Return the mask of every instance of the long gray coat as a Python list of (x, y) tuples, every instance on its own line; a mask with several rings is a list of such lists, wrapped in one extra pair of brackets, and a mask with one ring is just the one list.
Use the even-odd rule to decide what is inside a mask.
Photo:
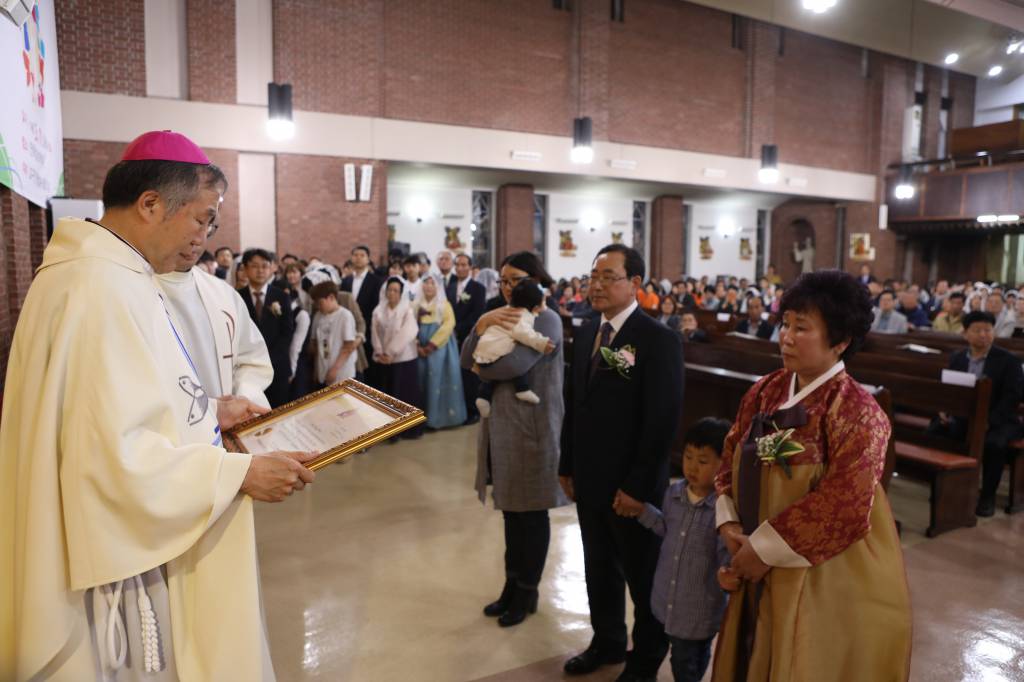
[[(562, 345), (562, 322), (556, 313), (546, 309), (536, 316), (534, 329), (555, 343), (556, 351), (545, 356), (529, 348), (518, 344), (512, 353), (481, 369), (481, 379), (499, 382), (495, 386), (490, 417), (482, 420), (479, 432), (476, 479), (475, 486), (481, 501), (485, 503), (487, 483), (492, 483), (492, 494), (496, 509), (513, 512), (537, 511), (569, 504), (558, 482), (561, 431), (564, 412), (563, 395), (564, 367)], [(540, 404), (534, 405), (515, 399), (512, 379), (526, 373), (532, 390), (540, 397)], [(461, 355), (462, 366), (469, 369), (474, 365), (473, 356), (479, 337), (474, 330), (464, 343)]]

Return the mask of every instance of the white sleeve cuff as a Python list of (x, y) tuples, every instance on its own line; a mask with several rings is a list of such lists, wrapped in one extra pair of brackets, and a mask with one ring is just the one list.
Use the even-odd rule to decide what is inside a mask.
[(224, 512), (240, 492), (240, 488), (249, 469), (253, 455), (242, 453), (225, 452), (223, 458), (215, 492), (214, 501), (210, 516), (207, 523), (207, 528), (211, 527)]
[(739, 523), (740, 519), (734, 501), (730, 496), (724, 495), (719, 495), (716, 501), (716, 528), (721, 527), (723, 524), (732, 522)]
[(810, 567), (811, 565), (805, 558), (795, 552), (769, 523), (765, 520), (749, 537), (750, 543), (752, 547), (762, 561), (769, 566), (787, 568), (797, 568)]

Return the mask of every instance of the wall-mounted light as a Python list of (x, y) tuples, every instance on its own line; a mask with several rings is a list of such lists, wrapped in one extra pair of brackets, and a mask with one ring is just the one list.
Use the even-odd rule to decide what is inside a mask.
[(420, 198), (415, 198), (410, 201), (408, 207), (407, 212), (417, 223), (421, 223), (432, 215), (432, 206), (426, 199)]
[(773, 184), (777, 183), (779, 179), (778, 158), (778, 149), (776, 145), (767, 145), (762, 145), (761, 152), (761, 166), (758, 172), (758, 178), (761, 183), (768, 184)]
[(738, 230), (735, 220), (728, 216), (723, 216), (718, 220), (716, 228), (719, 235), (724, 238), (727, 239), (735, 235)]
[(916, 190), (912, 180), (911, 169), (906, 166), (900, 168), (899, 178), (893, 193), (894, 197), (899, 200), (907, 200), (911, 199), (915, 196)]
[(601, 213), (595, 209), (587, 209), (582, 212), (580, 220), (582, 226), (589, 230), (591, 232), (595, 232), (601, 227), (603, 220)]
[(1021, 217), (1017, 214), (1003, 214), (999, 215), (991, 214), (985, 214), (977, 217), (977, 222), (982, 223), (1007, 223), (1018, 222)]
[(997, 216), (997, 220), (1000, 222), (1017, 222), (1020, 220), (1020, 216), (1017, 214), (1005, 214)]
[(994, 223), (998, 221), (998, 216), (994, 214), (985, 214), (977, 217), (977, 222), (982, 223)]
[(270, 82), (268, 86), (268, 109), (267, 132), (270, 137), (275, 140), (285, 140), (293, 137), (295, 129), (293, 118), (292, 103), (292, 85), (287, 83), (281, 84)]

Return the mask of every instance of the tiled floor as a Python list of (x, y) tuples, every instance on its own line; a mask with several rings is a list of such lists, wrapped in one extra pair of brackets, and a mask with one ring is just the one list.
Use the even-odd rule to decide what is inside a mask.
[[(475, 427), (426, 435), (422, 440), (382, 446), (321, 472), (314, 486), (279, 505), (260, 505), (256, 516), (265, 607), (274, 666), (280, 681), (512, 681), (561, 679), (561, 662), (589, 642), (590, 632), (579, 535), (573, 507), (552, 512), (552, 541), (537, 614), (515, 628), (503, 629), (481, 614), (482, 606), (496, 597), (501, 588), (503, 540), (500, 513), (480, 505), (472, 488), (475, 459)], [(903, 524), (915, 619), (913, 681), (1024, 681), (1024, 514), (1007, 518), (1002, 512), (973, 529), (957, 531), (929, 541), (921, 535), (927, 520), (927, 488), (901, 479), (893, 484), (893, 505)], [(619, 670), (612, 666), (586, 679), (613, 680)], [(660, 679), (672, 679), (666, 665)]]

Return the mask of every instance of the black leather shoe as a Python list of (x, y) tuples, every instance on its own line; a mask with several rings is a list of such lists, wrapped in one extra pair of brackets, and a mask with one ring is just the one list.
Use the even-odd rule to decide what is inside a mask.
[(506, 612), (501, 615), (498, 619), (498, 624), (502, 627), (508, 627), (516, 625), (522, 622), (528, 614), (536, 613), (537, 608), (538, 596), (538, 592), (536, 588), (530, 589), (516, 586)]
[(500, 596), (497, 600), (484, 607), (483, 614), (489, 617), (499, 617), (507, 611), (515, 589), (515, 583), (514, 579), (507, 579)]
[(641, 676), (629, 671), (625, 671), (616, 678), (616, 682), (657, 682), (657, 676)]
[(563, 668), (566, 673), (572, 675), (581, 675), (588, 674), (596, 670), (603, 665), (609, 665), (622, 663), (625, 659), (625, 652), (614, 654), (606, 654), (597, 649), (589, 648), (588, 649), (571, 658), (565, 663)]
[(995, 512), (995, 500), (994, 496), (989, 497), (987, 496), (979, 499), (976, 509), (976, 516), (981, 517), (992, 517)]

